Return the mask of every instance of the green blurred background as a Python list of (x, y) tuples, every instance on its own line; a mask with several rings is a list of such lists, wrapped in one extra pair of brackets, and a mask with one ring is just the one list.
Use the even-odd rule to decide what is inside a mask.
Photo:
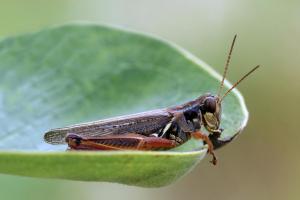
[(300, 97), (299, 65), (300, 61), (300, 1), (254, 1), (232, 0), (225, 1), (219, 0), (212, 1), (192, 0), (168, 0), (162, 1), (130, 0), (126, 1), (116, 0), (79, 0), (75, 1), (61, 0), (44, 1), (46, 0), (8, 1), (2, 0), (0, 8), (0, 35), (3, 37), (35, 31), (46, 27), (73, 21), (90, 21), (96, 23), (108, 23), (153, 34), (174, 42), (193, 53), (222, 73), (223, 67), (230, 43), (234, 34), (239, 34), (228, 78), (233, 82), (257, 63), (263, 67), (239, 87), (246, 100), (250, 115), (249, 125), (240, 137), (232, 143), (217, 152), (221, 163), (216, 168), (209, 164), (208, 158), (202, 162), (189, 174), (173, 185), (158, 189), (144, 189), (116, 184), (104, 183), (90, 183), (66, 181), (36, 179), (4, 175), (0, 175), (0, 191), (1, 199), (79, 199), (134, 199), (173, 199), (300, 199), (300, 159), (298, 147), (300, 140), (297, 127)]

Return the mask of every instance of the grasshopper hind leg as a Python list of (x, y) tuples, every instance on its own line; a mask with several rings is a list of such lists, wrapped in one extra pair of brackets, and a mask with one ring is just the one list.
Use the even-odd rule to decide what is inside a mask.
[(149, 137), (138, 134), (130, 133), (128, 134), (118, 135), (104, 136), (100, 137), (94, 136), (96, 137), (83, 137), (79, 135), (75, 134), (68, 134), (66, 138), (66, 142), (71, 150), (165, 150), (173, 148), (177, 146), (177, 144), (175, 141), (163, 138), (157, 137)]

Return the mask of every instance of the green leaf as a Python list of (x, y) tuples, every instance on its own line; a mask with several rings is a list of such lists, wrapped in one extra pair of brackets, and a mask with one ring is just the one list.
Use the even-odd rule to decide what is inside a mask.
[[(209, 92), (216, 93), (220, 83), (220, 76), (207, 65), (187, 52), (167, 42), (137, 33), (104, 26), (92, 25), (74, 24), (49, 29), (34, 33), (3, 39), (0, 43), (0, 119), (1, 126), (0, 138), (0, 173), (49, 178), (57, 178), (90, 181), (107, 181), (147, 187), (156, 187), (170, 184), (189, 171), (205, 156), (207, 148), (202, 142), (191, 140), (173, 151), (151, 152), (124, 151), (120, 152), (65, 152), (66, 145), (57, 146), (46, 144), (43, 140), (43, 135), (47, 130), (72, 124), (119, 115), (133, 113), (175, 105), (191, 100), (202, 94)], [(246, 124), (248, 116), (243, 99), (236, 89), (226, 99), (223, 104), (222, 126), (225, 130), (221, 136), (218, 147), (231, 140)]]

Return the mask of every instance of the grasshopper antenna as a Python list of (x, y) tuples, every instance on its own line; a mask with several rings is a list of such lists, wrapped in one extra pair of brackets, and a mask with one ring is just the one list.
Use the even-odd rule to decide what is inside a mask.
[(227, 91), (222, 97), (220, 100), (220, 102), (226, 97), (228, 93), (229, 93), (241, 82), (252, 73), (261, 66), (258, 65), (255, 67), (246, 74), (239, 80), (228, 90)]
[(232, 42), (229, 53), (227, 59), (227, 61), (226, 61), (224, 70), (221, 84), (219, 89), (218, 94), (217, 96), (220, 97), (220, 94), (223, 88), (225, 79), (227, 74), (228, 69), (231, 57), (232, 52), (234, 47), (235, 41), (237, 37), (237, 34), (235, 34), (235, 35)]

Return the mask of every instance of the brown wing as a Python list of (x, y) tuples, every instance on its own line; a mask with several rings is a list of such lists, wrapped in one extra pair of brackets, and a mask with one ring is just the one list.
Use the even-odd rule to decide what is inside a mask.
[(102, 136), (112, 134), (117, 134), (136, 133), (144, 135), (149, 135), (156, 132), (161, 129), (164, 128), (167, 123), (171, 121), (172, 115), (164, 109), (160, 109), (131, 115), (128, 115), (112, 118), (96, 121), (79, 124), (74, 125), (62, 128), (53, 129), (45, 133), (44, 139), (47, 143), (54, 144), (61, 144), (65, 143), (65, 138), (67, 134), (72, 133), (77, 134), (81, 136)]

